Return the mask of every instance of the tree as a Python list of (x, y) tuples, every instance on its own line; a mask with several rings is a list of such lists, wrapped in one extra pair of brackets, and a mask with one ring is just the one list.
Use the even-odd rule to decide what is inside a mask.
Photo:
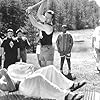
[(25, 11), (23, 10), (20, 4), (19, 0), (18, 1), (12, 0), (4, 0), (0, 2), (0, 12), (2, 13), (2, 17), (1, 21), (3, 24), (2, 32), (3, 30), (5, 33), (8, 28), (12, 28), (14, 31), (15, 33), (18, 28), (19, 30), (19, 28), (24, 26), (26, 24), (24, 22), (26, 19)]

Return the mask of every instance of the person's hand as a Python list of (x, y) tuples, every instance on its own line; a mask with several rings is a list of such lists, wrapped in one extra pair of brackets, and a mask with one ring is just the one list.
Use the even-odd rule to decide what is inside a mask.
[(20, 55), (19, 56), (18, 54), (17, 59), (20, 60)]
[(31, 6), (26, 9), (26, 13), (29, 14), (32, 12), (32, 6)]
[(44, 2), (47, 2), (47, 0), (41, 0), (41, 1), (34, 5), (29, 7), (26, 9), (26, 13), (29, 14), (32, 12), (32, 9), (41, 4)]

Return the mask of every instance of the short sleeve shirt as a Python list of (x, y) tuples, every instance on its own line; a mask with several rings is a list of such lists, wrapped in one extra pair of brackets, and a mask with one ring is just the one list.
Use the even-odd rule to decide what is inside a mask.
[(19, 47), (17, 39), (13, 39), (8, 38), (4, 39), (3, 43), (1, 45), (2, 48), (3, 46), (5, 54), (5, 58), (10, 60), (11, 59), (16, 59), (18, 54), (18, 49)]
[(29, 43), (26, 37), (21, 37), (23, 38), (18, 38), (18, 41), (20, 50), (24, 50), (28, 47), (29, 47), (30, 44)]

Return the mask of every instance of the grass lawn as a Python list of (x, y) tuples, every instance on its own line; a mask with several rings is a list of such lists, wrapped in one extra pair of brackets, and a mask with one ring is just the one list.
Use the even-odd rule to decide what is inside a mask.
[[(84, 91), (88, 90), (91, 91), (93, 90), (99, 92), (100, 92), (100, 74), (97, 74), (95, 71), (95, 60), (93, 52), (91, 45), (91, 39), (93, 32), (93, 30), (82, 30), (78, 31), (70, 31), (74, 39), (74, 44), (72, 52), (71, 61), (72, 73), (77, 77), (76, 81), (79, 81), (85, 79), (88, 81), (88, 84), (84, 87), (79, 90), (86, 90)], [(56, 44), (55, 44), (58, 34), (54, 34), (53, 41), (53, 43), (55, 47), (54, 62), (55, 67), (59, 70), (60, 66), (60, 57), (56, 47)], [(29, 54), (28, 55), (28, 63), (33, 63), (36, 68), (39, 67), (37, 60), (37, 58), (36, 54), (31, 53)], [(67, 74), (67, 64), (65, 60), (64, 69), (64, 73)]]
[[(87, 80), (87, 84), (75, 92), (79, 92), (81, 91), (85, 94), (86, 98), (84, 96), (84, 100), (100, 100), (98, 99), (91, 99), (91, 96), (92, 98), (94, 92), (96, 92), (98, 96), (98, 93), (100, 93), (100, 74), (97, 74), (95, 71), (95, 60), (92, 47), (91, 46), (91, 39), (93, 32), (93, 30), (82, 30), (78, 31), (70, 31), (73, 37), (74, 41), (74, 45), (72, 51), (71, 58), (71, 62), (72, 72), (76, 77), (77, 79), (74, 81), (80, 81), (84, 79)], [(55, 47), (54, 59), (54, 63), (55, 67), (59, 70), (60, 66), (60, 58), (59, 54), (57, 50), (56, 43), (55, 44), (58, 35), (56, 32), (53, 37), (53, 44)], [(27, 55), (28, 57), (27, 62), (33, 64), (36, 69), (39, 68), (39, 67), (36, 54), (34, 53), (28, 53)], [(63, 70), (66, 75), (67, 73), (67, 67), (68, 69), (67, 64), (65, 60), (64, 66), (64, 70)], [(86, 96), (88, 95), (89, 97)], [(63, 86), (63, 83), (62, 84)]]

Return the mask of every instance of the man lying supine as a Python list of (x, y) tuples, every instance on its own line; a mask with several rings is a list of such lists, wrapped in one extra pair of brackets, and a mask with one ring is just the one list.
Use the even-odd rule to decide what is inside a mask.
[[(68, 79), (59, 71), (54, 67), (56, 66), (51, 65), (46, 67), (36, 70), (38, 71), (33, 72), (33, 73), (22, 80), (18, 81), (13, 81), (15, 80), (11, 78), (8, 71), (4, 69), (1, 69), (0, 72), (1, 81), (0, 85), (0, 89), (3, 91), (8, 91), (12, 92), (18, 90), (19, 90), (19, 92), (25, 96), (30, 97), (36, 97), (47, 98), (59, 100), (80, 100), (84, 97), (83, 94), (80, 94), (74, 93), (74, 91), (80, 88), (86, 84), (86, 82), (84, 81), (80, 81), (82, 82), (77, 83)], [(16, 67), (18, 67), (17, 65)]]

